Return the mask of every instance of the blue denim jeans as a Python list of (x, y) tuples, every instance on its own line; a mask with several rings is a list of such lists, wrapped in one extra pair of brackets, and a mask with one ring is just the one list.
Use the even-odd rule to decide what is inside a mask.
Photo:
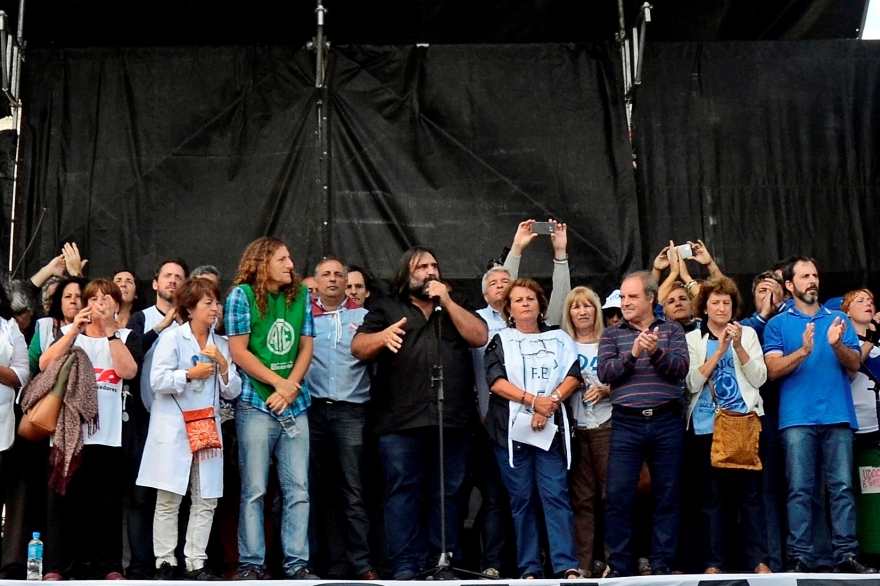
[[(322, 529), (340, 531), (345, 548), (346, 559), (354, 573), (360, 575), (372, 569), (368, 540), (370, 523), (364, 500), (363, 475), (364, 447), (364, 431), (367, 417), (365, 404), (342, 402), (329, 402), (313, 398), (309, 411), (310, 445), (309, 483), (311, 487), (312, 503), (311, 533), (313, 537), (311, 551), (316, 551), (315, 544), (326, 545), (329, 540), (323, 539)], [(327, 512), (338, 505), (341, 509), (343, 516), (340, 524), (333, 527), (320, 527), (326, 522)], [(322, 479), (330, 470), (338, 470), (339, 487), (329, 487)], [(337, 494), (342, 497), (339, 503), (330, 502)]]
[(784, 475), (784, 463), (778, 429), (778, 415), (768, 413), (761, 417), (762, 429), (760, 437), (760, 456), (763, 468), (762, 475), (763, 488), (762, 486), (766, 528), (767, 532), (767, 564), (773, 572), (781, 572), (784, 568), (782, 552), (782, 530), (780, 513), (782, 496), (785, 484)]
[(502, 570), (502, 557), (505, 546), (512, 537), (513, 530), (508, 493), (503, 482), (494, 450), (495, 444), (481, 428), (475, 435), (469, 465), (473, 483), (480, 493), (481, 497), (480, 507), (475, 517), (474, 525), (479, 528), (482, 550), (480, 565), (482, 571), (492, 568)]
[[(379, 437), (379, 453), (386, 479), (385, 523), (389, 558), (395, 579), (408, 579), (425, 568), (435, 566), (441, 554), (438, 427), (430, 427), (384, 434)], [(462, 484), (465, 478), (469, 441), (466, 430), (446, 429), (444, 439), (445, 506), (446, 526), (446, 548), (449, 553), (457, 549)]]
[(538, 507), (542, 506), (548, 541), (551, 565), (555, 574), (579, 567), (574, 538), (574, 518), (568, 494), (566, 457), (558, 435), (548, 451), (518, 442), (513, 445), (513, 469), (510, 465), (508, 449), (495, 444), (495, 452), (502, 478), (509, 494), (517, 545), (517, 565), (521, 577), (530, 574), (540, 578), (542, 574), (540, 529)]
[(653, 503), (652, 551), (650, 561), (652, 568), (670, 568), (676, 553), (679, 527), (679, 479), (682, 469), (684, 428), (680, 410), (675, 410), (651, 417), (624, 414), (616, 410), (612, 414), (612, 427), (607, 478), (606, 543), (609, 553), (608, 560), (610, 567), (624, 575), (631, 574), (633, 560), (630, 546), (633, 523), (632, 514), (636, 496), (639, 474), (643, 461), (647, 461), (650, 474)]
[(798, 559), (809, 565), (813, 562), (815, 557), (813, 534), (813, 505), (817, 484), (816, 479), (817, 461), (821, 461), (825, 483), (829, 496), (831, 512), (831, 531), (835, 562), (840, 563), (858, 554), (858, 544), (856, 536), (856, 514), (852, 478), (853, 461), (852, 450), (853, 432), (847, 424), (821, 426), (796, 426), (781, 430), (781, 437), (786, 459), (786, 474), (788, 485), (788, 511), (789, 533), (787, 541), (788, 560)]
[(238, 438), (241, 493), (238, 539), (240, 570), (254, 569), (261, 575), (265, 571), (264, 500), (267, 488), (270, 463), (275, 460), (282, 501), (280, 530), (284, 572), (287, 576), (307, 565), (309, 557), (308, 540), (309, 505), (308, 482), (309, 428), (306, 411), (297, 416), (296, 423), (300, 433), (291, 439), (276, 418), (240, 400), (236, 407), (235, 419)]

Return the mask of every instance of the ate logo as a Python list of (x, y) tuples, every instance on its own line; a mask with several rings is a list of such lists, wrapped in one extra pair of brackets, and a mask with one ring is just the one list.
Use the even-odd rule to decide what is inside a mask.
[(99, 383), (103, 382), (112, 385), (118, 384), (122, 379), (118, 375), (113, 369), (104, 369), (96, 368), (94, 369), (97, 382)]
[(291, 350), (294, 340), (294, 331), (292, 326), (282, 319), (278, 319), (272, 324), (267, 337), (267, 347), (274, 355), (285, 355)]

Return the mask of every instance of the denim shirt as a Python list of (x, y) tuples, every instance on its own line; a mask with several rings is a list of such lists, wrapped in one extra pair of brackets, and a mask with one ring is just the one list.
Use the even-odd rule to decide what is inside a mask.
[(354, 403), (366, 403), (370, 398), (370, 382), (366, 363), (355, 358), (351, 353), (351, 342), (358, 328), (362, 324), (367, 311), (348, 300), (333, 311), (325, 311), (320, 300), (313, 300), (312, 313), (315, 329), (313, 358), (305, 378), (312, 398)]

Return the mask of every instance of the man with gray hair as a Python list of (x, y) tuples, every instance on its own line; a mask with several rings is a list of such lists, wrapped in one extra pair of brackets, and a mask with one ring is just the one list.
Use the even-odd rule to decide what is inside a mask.
[(682, 381), (689, 369), (689, 356), (684, 331), (678, 323), (655, 314), (653, 309), (657, 300), (658, 286), (648, 271), (630, 273), (622, 282), (620, 292), (623, 321), (605, 329), (600, 340), (598, 362), (598, 378), (611, 387), (612, 427), (607, 478), (606, 539), (611, 578), (631, 574), (633, 560), (631, 555), (632, 513), (641, 465), (646, 460), (650, 471), (653, 500), (653, 534), (650, 564), (654, 575), (668, 574), (677, 548), (679, 509), (679, 478), (682, 464), (684, 432), (681, 409)]

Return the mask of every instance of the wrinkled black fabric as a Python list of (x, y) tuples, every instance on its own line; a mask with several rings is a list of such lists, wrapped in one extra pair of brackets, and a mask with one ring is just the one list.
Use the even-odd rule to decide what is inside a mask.
[(24, 152), (25, 232), (31, 232), (43, 206), (49, 208), (33, 251), (26, 261), (29, 272), (46, 262), (65, 240), (76, 240), (90, 258), (90, 275), (106, 275), (122, 266), (132, 266), (142, 278), (152, 275), (154, 262), (173, 253), (183, 255), (191, 264), (216, 263), (230, 280), (246, 243), (263, 234), (284, 234), (295, 260), (319, 257), (320, 186), (316, 186), (317, 160), (313, 66), (307, 53), (280, 48), (202, 48), (44, 50), (29, 55), (27, 86), (28, 126), (32, 130)]
[[(267, 233), (285, 238), (300, 272), (311, 271), (319, 258), (331, 253), (388, 279), (401, 253), (415, 243), (436, 247), (445, 278), (472, 283), (512, 239), (518, 222), (528, 218), (559, 218), (569, 223), (573, 275), (610, 288), (622, 271), (642, 263), (629, 146), (612, 45), (334, 47), (327, 63), (327, 94), (313, 88), (313, 53), (275, 48), (197, 48), (42, 50), (32, 53), (28, 88), (31, 136), (25, 154), (26, 233), (31, 234), (43, 205), (50, 210), (37, 236), (39, 245), (27, 258), (28, 271), (36, 270), (66, 240), (76, 240), (88, 253), (92, 275), (106, 274), (126, 264), (145, 278), (157, 260), (172, 253), (183, 254), (191, 265), (211, 262), (231, 281), (245, 243)], [(521, 274), (550, 278), (552, 250), (547, 236), (530, 246)], [(316, 102), (323, 99), (330, 140), (329, 190), (322, 187)]]
[(638, 91), (634, 130), (639, 169), (641, 229), (645, 247), (655, 251), (671, 238), (681, 241), (702, 237), (718, 256), (723, 270), (741, 278), (741, 286), (777, 260), (798, 253), (817, 257), (822, 282), (822, 298), (876, 281), (880, 275), (880, 168), (880, 134), (880, 72), (874, 64), (880, 59), (880, 46), (869, 42), (824, 41), (814, 42), (650, 44), (644, 67), (644, 82)]

